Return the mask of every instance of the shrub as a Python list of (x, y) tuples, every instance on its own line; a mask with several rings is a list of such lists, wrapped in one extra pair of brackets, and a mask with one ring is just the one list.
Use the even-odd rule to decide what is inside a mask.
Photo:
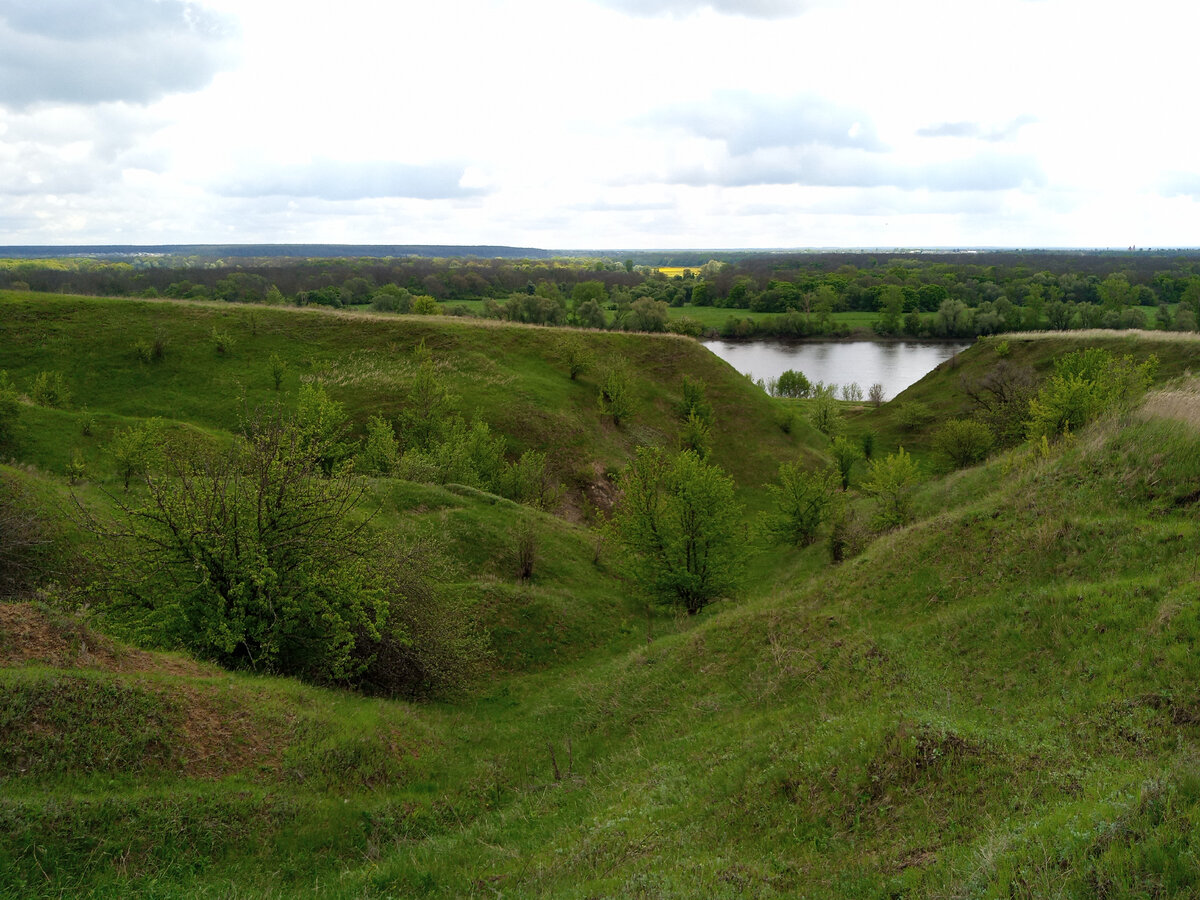
[(986, 458), (994, 443), (994, 435), (985, 423), (972, 419), (954, 419), (945, 423), (933, 436), (933, 447), (935, 451), (945, 457), (953, 467), (960, 468), (979, 463)]
[(1053, 373), (1029, 403), (1029, 418), (1026, 424), (1026, 436), (1032, 439), (1043, 437), (1054, 438), (1078, 429), (1102, 414), (1127, 408), (1148, 389), (1157, 368), (1157, 358), (1153, 357), (1137, 365), (1129, 355), (1119, 359), (1108, 351), (1098, 348), (1088, 348), (1069, 353), (1056, 360)]
[(764, 526), (768, 534), (780, 541), (801, 547), (811, 544), (835, 503), (838, 480), (838, 476), (833, 466), (815, 470), (808, 470), (799, 462), (781, 464), (778, 475), (778, 484), (766, 486), (777, 508), (764, 517)]
[(867, 460), (872, 460), (873, 452), (875, 445), (875, 436), (873, 432), (868, 431), (863, 433), (860, 439), (860, 445), (863, 458)]
[(64, 408), (70, 405), (70, 391), (62, 374), (56, 371), (42, 371), (35, 378), (30, 390), (30, 397), (35, 404), (45, 407), (58, 408)]
[(551, 475), (548, 467), (546, 454), (538, 451), (526, 450), (517, 461), (506, 465), (500, 478), (499, 493), (503, 496), (516, 502), (543, 509), (552, 507), (557, 503), (559, 496), (558, 485)]
[(862, 485), (863, 490), (877, 500), (876, 523), (883, 528), (897, 527), (908, 523), (911, 518), (912, 493), (920, 475), (919, 467), (901, 447), (896, 454), (890, 454), (884, 459), (873, 460), (869, 467), (867, 477)]
[(905, 431), (917, 431), (926, 427), (934, 419), (934, 414), (926, 403), (919, 401), (907, 401), (899, 405), (897, 416), (898, 423)]
[(91, 436), (97, 423), (96, 416), (85, 406), (80, 411), (80, 428), (83, 436)]
[(224, 355), (232, 351), (235, 342), (230, 334), (219, 329), (214, 324), (210, 334), (210, 341), (215, 351), (219, 355)]
[(322, 470), (323, 448), (297, 415), (259, 415), (245, 425), (241, 438), (221, 454), (167, 449), (164, 476), (147, 475), (145, 499), (137, 505), (117, 501), (122, 521), (106, 530), (113, 555), (106, 568), (117, 576), (108, 586), (111, 596), (142, 619), (140, 625), (158, 630), (166, 644), (177, 644), (228, 667), (296, 675), (316, 681), (352, 681), (370, 664), (363, 647), (390, 638), (398, 647), (411, 639), (389, 614), (400, 598), (411, 593), (421, 574), (388, 557), (355, 509), (366, 488), (346, 470), (327, 478)]
[(854, 509), (843, 505), (838, 510), (832, 521), (828, 545), (832, 562), (838, 563), (857, 555), (864, 550), (871, 537), (870, 529), (858, 516)]
[(871, 385), (868, 394), (868, 400), (874, 407), (878, 408), (883, 404), (885, 394), (883, 385), (880, 383), (875, 383)]
[(435, 298), (429, 295), (418, 295), (412, 299), (411, 306), (411, 313), (419, 315), (436, 315), (441, 314), (442, 310)]

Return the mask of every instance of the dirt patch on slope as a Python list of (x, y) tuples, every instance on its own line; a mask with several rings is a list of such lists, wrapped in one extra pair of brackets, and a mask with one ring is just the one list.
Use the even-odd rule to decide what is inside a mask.
[(28, 603), (0, 603), (0, 667), (13, 667), (27, 665), (42, 665), (58, 668), (91, 668), (120, 673), (150, 672), (188, 677), (213, 677), (220, 673), (216, 667), (200, 663), (182, 656), (149, 652), (123, 646), (89, 628), (86, 623), (66, 613), (48, 611)]

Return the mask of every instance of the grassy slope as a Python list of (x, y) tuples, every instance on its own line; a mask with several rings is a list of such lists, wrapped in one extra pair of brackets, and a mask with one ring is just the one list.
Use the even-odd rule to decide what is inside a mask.
[[(68, 667), (6, 670), (0, 746), (52, 763), (7, 765), (0, 809), (0, 886), (13, 895), (141, 891), (166, 896), (301, 893), (335, 896), (1012, 896), (1177, 895), (1196, 888), (1200, 786), (1195, 770), (1200, 704), (1192, 651), (1200, 631), (1194, 556), (1200, 441), (1192, 423), (1136, 418), (1097, 426), (1045, 460), (1021, 451), (928, 485), (919, 500), (926, 517), (836, 570), (820, 566), (818, 547), (789, 564), (801, 577), (691, 623), (654, 622), (648, 645), (641, 632), (574, 665), (500, 680), (470, 703), (419, 708), (351, 698), (272, 680), (155, 671), (74, 673)], [(214, 721), (269, 736), (284, 759), (310, 760), (295, 769), (255, 759), (222, 772), (191, 771), (179, 761), (180, 711), (204, 706), (178, 699), (218, 684), (228, 706)], [(84, 756), (52, 751), (79, 726), (100, 737)], [(439, 492), (416, 500), (429, 511), (466, 500)], [(20, 727), (56, 710), (71, 726)], [(961, 365), (986, 364), (984, 347), (964, 355)], [(126, 771), (129, 758), (152, 761), (139, 776)], [(604, 633), (603, 620), (586, 625), (593, 638)], [(1170, 350), (1183, 367), (1192, 348)], [(14, 744), (11, 734), (45, 736)]]
[[(61, 473), (76, 448), (100, 472), (108, 464), (102, 449), (112, 432), (132, 419), (157, 415), (207, 430), (232, 430), (243, 411), (275, 400), (269, 359), (276, 353), (288, 363), (284, 390), (294, 393), (302, 379), (320, 381), (348, 410), (361, 428), (369, 414), (394, 415), (413, 372), (412, 350), (424, 340), (465, 414), (478, 415), (507, 436), (512, 454), (533, 446), (547, 452), (567, 480), (595, 480), (596, 470), (619, 468), (637, 443), (674, 442), (679, 425), (672, 411), (685, 372), (706, 382), (717, 417), (714, 456), (744, 486), (756, 486), (772, 478), (780, 456), (805, 452), (813, 432), (804, 428), (789, 437), (773, 427), (774, 404), (696, 342), (676, 337), (578, 332), (598, 360), (625, 359), (632, 369), (641, 410), (622, 429), (603, 422), (596, 407), (596, 385), (592, 372), (573, 382), (566, 377), (558, 347), (563, 330), (443, 318), (383, 316), (212, 304), (117, 300), (0, 292), (0, 364), (23, 389), (43, 370), (63, 372), (72, 389), (72, 410), (29, 409), (16, 436), (19, 456)], [(160, 363), (140, 363), (133, 350), (136, 340), (152, 340), (157, 332), (167, 338), (166, 356)], [(208, 337), (215, 326), (236, 342), (228, 356), (217, 356)], [(99, 419), (91, 439), (79, 435), (79, 408), (87, 406)]]

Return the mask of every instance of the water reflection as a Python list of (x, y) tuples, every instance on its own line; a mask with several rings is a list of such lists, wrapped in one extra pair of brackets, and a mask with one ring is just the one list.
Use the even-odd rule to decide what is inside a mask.
[(750, 373), (754, 379), (771, 380), (789, 369), (802, 372), (809, 380), (845, 385), (855, 381), (865, 394), (873, 383), (883, 384), (885, 398), (889, 399), (920, 379), (939, 364), (970, 345), (966, 343), (927, 343), (906, 341), (800, 342), (763, 341), (743, 342), (709, 341), (704, 344), (713, 352), (743, 373)]

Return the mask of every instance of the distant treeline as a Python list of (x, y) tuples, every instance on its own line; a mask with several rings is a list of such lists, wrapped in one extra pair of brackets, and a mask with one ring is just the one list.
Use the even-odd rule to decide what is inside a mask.
[[(695, 267), (673, 266), (664, 271), (633, 259), (532, 258), (260, 258), (140, 257), (130, 262), (79, 258), (0, 261), (0, 288), (113, 296), (161, 297), (342, 307), (371, 305), (379, 311), (448, 311), (463, 315), (483, 315), (523, 322), (719, 334), (728, 337), (827, 335), (850, 330), (835, 314), (847, 312), (871, 313), (873, 329), (880, 334), (961, 337), (1023, 329), (1114, 328), (1154, 327), (1194, 331), (1200, 312), (1200, 253), (1061, 253), (927, 254), (881, 257), (864, 254), (766, 254), (730, 262), (712, 258)], [(678, 307), (718, 307), (776, 316), (748, 317), (733, 312), (719, 329), (701, 324)]]

